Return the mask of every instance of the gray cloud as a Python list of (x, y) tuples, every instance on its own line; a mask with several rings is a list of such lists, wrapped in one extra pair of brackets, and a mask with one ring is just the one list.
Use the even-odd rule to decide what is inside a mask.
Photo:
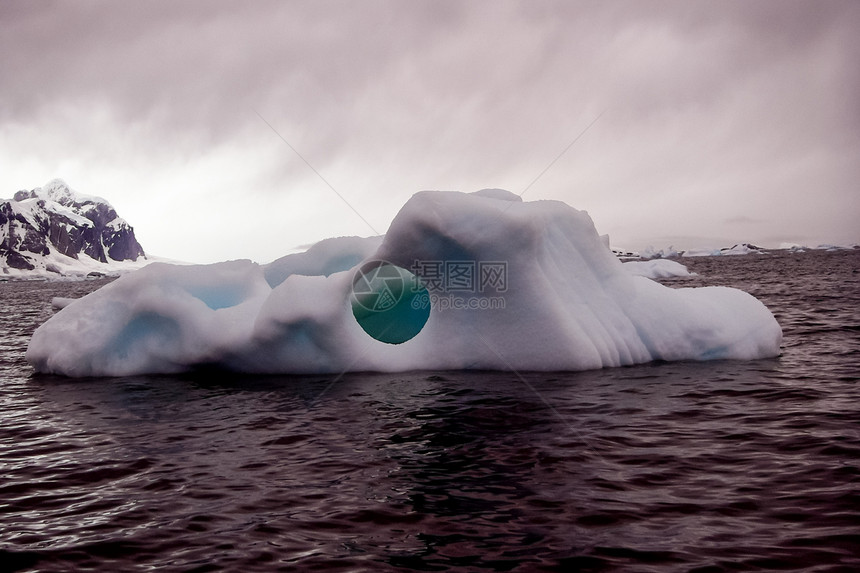
[[(226, 202), (232, 184), (307, 216), (332, 208), (331, 225), (289, 225), (291, 245), (316, 239), (318, 231), (366, 233), (259, 119), (256, 110), (383, 229), (399, 204), (417, 189), (503, 187), (519, 192), (601, 111), (608, 110), (592, 130), (529, 191), (527, 198), (559, 198), (592, 213), (600, 229), (633, 246), (659, 233), (724, 236), (726, 220), (760, 219), (762, 237), (787, 235), (803, 226), (805, 235), (835, 241), (856, 240), (857, 182), (860, 171), (860, 3), (847, 1), (611, 2), (257, 2), (33, 3), (14, 0), (0, 5), (1, 134), (17, 141), (0, 149), (20, 166), (17, 177), (32, 173), (31, 187), (64, 173), (42, 171), (71, 165), (91, 186), (128, 177), (125, 189), (82, 189), (121, 202), (125, 192), (191, 206), (192, 195)], [(276, 256), (275, 249), (258, 251), (263, 234), (224, 255)], [(189, 173), (211, 173), (204, 193), (190, 189)], [(157, 233), (177, 243), (166, 223)], [(130, 209), (142, 201), (129, 197)]]

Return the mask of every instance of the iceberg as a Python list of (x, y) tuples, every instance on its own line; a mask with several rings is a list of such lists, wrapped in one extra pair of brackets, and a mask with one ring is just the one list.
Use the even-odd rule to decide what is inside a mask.
[[(782, 331), (771, 312), (756, 297), (728, 287), (669, 288), (625, 269), (603, 242), (588, 214), (556, 201), (523, 201), (516, 195), (499, 189), (471, 193), (428, 191), (416, 193), (399, 211), (384, 237), (327, 239), (303, 253), (286, 256), (266, 266), (243, 260), (187, 267), (157, 263), (123, 276), (87, 296), (67, 304), (34, 332), (25, 357), (37, 372), (76, 376), (112, 376), (186, 372), (204, 367), (252, 373), (338, 373), (348, 371), (390, 371), (468, 369), (559, 371), (594, 369), (663, 360), (754, 359), (779, 355)], [(407, 334), (391, 340), (389, 327)]]
[(694, 276), (696, 274), (690, 272), (687, 267), (676, 261), (659, 258), (655, 259), (642, 261), (631, 261), (623, 262), (623, 268), (632, 274), (653, 279), (659, 279)]
[(641, 252), (641, 258), (646, 259), (663, 259), (676, 258), (682, 255), (672, 246), (670, 246), (660, 250), (656, 250), (653, 246), (648, 246)]
[(747, 243), (739, 243), (731, 247), (727, 247), (718, 249), (693, 249), (685, 251), (681, 256), (686, 257), (698, 257), (721, 256), (732, 256), (754, 254), (762, 254), (763, 248)]

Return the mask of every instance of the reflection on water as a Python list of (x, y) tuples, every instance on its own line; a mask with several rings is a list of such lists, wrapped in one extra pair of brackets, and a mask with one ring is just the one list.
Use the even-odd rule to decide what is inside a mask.
[(860, 431), (858, 427), (858, 253), (812, 253), (793, 257), (685, 260), (700, 276), (668, 282), (675, 287), (725, 283), (750, 290), (773, 309), (786, 332), (783, 357), (751, 362), (671, 363), (577, 373), (426, 372), (395, 374), (351, 374), (341, 377), (227, 377), (210, 372), (186, 376), (72, 380), (31, 376), (21, 358), (30, 332), (50, 314), (50, 298), (91, 284), (1, 284), (0, 393), (0, 564), (14, 570), (139, 570), (370, 570), (473, 571), (608, 570), (665, 571), (851, 567), (860, 567), (860, 537), (855, 532), (860, 512)]

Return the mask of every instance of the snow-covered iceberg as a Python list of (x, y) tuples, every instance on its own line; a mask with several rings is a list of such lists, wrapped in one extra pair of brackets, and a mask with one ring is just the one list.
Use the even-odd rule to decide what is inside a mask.
[[(34, 333), (26, 357), (37, 371), (75, 376), (101, 376), (181, 372), (204, 366), (256, 373), (327, 373), (349, 371), (399, 371), (425, 369), (580, 370), (664, 360), (751, 359), (778, 355), (782, 332), (772, 314), (760, 301), (740, 290), (722, 287), (671, 289), (627, 271), (601, 240), (588, 214), (556, 201), (523, 202), (511, 193), (495, 190), (472, 194), (428, 191), (415, 194), (398, 213), (384, 238), (333, 238), (301, 254), (289, 255), (267, 266), (240, 260), (202, 266), (174, 266), (157, 263), (125, 276), (62, 309)], [(364, 309), (373, 287), (362, 272), (373, 268), (378, 285), (401, 280), (400, 290), (388, 289), (377, 298), (412, 296), (411, 306), (431, 305), (412, 338), (397, 345), (379, 341), (362, 321), (377, 308)], [(403, 272), (381, 278), (383, 267), (376, 260)], [(411, 289), (402, 281), (408, 270), (419, 277)], [(364, 299), (355, 298), (361, 287)]]

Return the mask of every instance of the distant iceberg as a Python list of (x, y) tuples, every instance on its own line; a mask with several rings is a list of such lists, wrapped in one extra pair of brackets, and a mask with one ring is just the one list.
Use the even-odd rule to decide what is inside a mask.
[(666, 259), (679, 257), (682, 254), (672, 246), (659, 250), (655, 249), (653, 246), (647, 246), (641, 253), (641, 258), (646, 259)]
[(63, 308), (32, 335), (26, 358), (39, 372), (76, 376), (109, 376), (181, 372), (206, 367), (254, 373), (318, 373), (458, 369), (581, 370), (665, 360), (752, 359), (778, 356), (782, 332), (772, 313), (759, 301), (741, 290), (721, 287), (671, 289), (628, 271), (601, 240), (588, 214), (556, 201), (523, 202), (511, 193), (495, 190), (473, 194), (427, 191), (415, 194), (400, 210), (384, 238), (335, 238), (265, 266), (242, 260), (199, 266), (178, 266), (156, 263), (119, 279)]
[(795, 243), (781, 243), (779, 247), (780, 250), (785, 250), (794, 253), (803, 253), (809, 250), (815, 250), (831, 252), (849, 251), (853, 250), (860, 249), (860, 244), (852, 243), (844, 245), (830, 244), (820, 244), (816, 247), (812, 247)]
[(755, 254), (762, 254), (763, 248), (747, 243), (740, 243), (732, 246), (719, 249), (711, 250), (704, 249), (702, 250), (690, 250), (683, 253), (683, 257), (710, 256), (731, 256)]
[(659, 259), (640, 261), (631, 261), (623, 263), (623, 268), (630, 273), (636, 275), (654, 279), (661, 279), (679, 277), (686, 277), (696, 275), (688, 270), (686, 266), (676, 261), (657, 258)]

